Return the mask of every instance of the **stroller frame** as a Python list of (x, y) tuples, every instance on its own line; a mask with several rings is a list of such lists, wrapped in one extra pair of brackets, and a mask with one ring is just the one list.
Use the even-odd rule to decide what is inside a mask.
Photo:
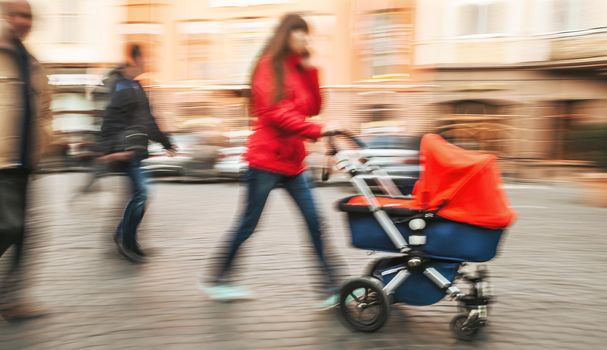
[[(348, 158), (337, 159), (336, 168), (351, 175), (350, 181), (360, 194), (366, 198), (369, 210), (400, 253), (399, 257), (386, 257), (377, 259), (368, 266), (366, 277), (352, 279), (344, 284), (340, 293), (340, 312), (345, 322), (352, 328), (358, 331), (372, 332), (381, 328), (387, 319), (389, 310), (386, 306), (382, 311), (385, 315), (372, 324), (362, 324), (351, 318), (347, 313), (345, 304), (354, 297), (358, 303), (355, 293), (356, 289), (365, 288), (365, 297), (375, 295), (375, 299), (392, 304), (395, 291), (415, 272), (420, 272), (433, 283), (445, 292), (445, 295), (458, 302), (462, 314), (453, 317), (450, 325), (453, 332), (458, 339), (471, 341), (488, 322), (488, 306), (492, 301), (488, 279), (487, 269), (483, 266), (477, 268), (476, 273), (462, 272), (461, 267), (467, 264), (462, 262), (454, 281), (459, 279), (470, 284), (468, 293), (463, 292), (435, 268), (429, 265), (433, 262), (446, 261), (426, 256), (422, 249), (426, 241), (424, 231), (428, 222), (436, 219), (436, 211), (420, 211), (411, 216), (402, 218), (392, 218), (382, 208), (366, 181), (375, 181), (386, 195), (392, 198), (408, 198), (399, 191), (389, 175), (382, 169), (361, 164), (354, 165)], [(408, 243), (394, 223), (407, 223), (412, 232)], [(380, 273), (383, 275), (397, 273), (385, 286), (382, 282), (382, 277), (376, 274), (381, 266), (390, 268)], [(356, 308), (363, 309), (374, 303), (375, 301), (364, 300)]]

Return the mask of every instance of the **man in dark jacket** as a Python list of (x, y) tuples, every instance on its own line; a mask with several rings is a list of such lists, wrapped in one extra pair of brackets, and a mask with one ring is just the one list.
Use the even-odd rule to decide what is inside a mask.
[(171, 157), (175, 154), (174, 147), (167, 136), (159, 128), (151, 112), (149, 101), (141, 85), (135, 78), (144, 72), (144, 62), (140, 47), (134, 44), (130, 49), (126, 66), (119, 72), (120, 76), (116, 80), (114, 90), (104, 118), (101, 130), (100, 150), (104, 154), (99, 160), (110, 163), (122, 163), (125, 167), (127, 174), (132, 186), (132, 197), (125, 210), (124, 215), (115, 233), (114, 238), (120, 252), (129, 260), (136, 263), (143, 262), (145, 254), (141, 249), (137, 240), (137, 228), (143, 218), (147, 197), (147, 189), (145, 175), (141, 167), (141, 161), (148, 156), (148, 144), (149, 140), (161, 143)]

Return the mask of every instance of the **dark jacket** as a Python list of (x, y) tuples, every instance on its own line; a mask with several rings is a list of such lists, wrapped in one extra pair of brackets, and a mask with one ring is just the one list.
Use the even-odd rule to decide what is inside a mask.
[(100, 136), (100, 151), (105, 154), (123, 151), (134, 151), (137, 158), (145, 158), (149, 155), (147, 149), (149, 140), (161, 143), (165, 149), (173, 148), (168, 136), (160, 130), (151, 112), (149, 101), (142, 86), (136, 81), (125, 78), (121, 73), (116, 80), (111, 99), (103, 119)]

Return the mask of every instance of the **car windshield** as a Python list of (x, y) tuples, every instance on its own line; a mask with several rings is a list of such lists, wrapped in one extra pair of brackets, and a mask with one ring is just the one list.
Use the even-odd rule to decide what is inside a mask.
[(418, 150), (419, 146), (420, 138), (413, 136), (389, 135), (365, 135), (359, 138), (366, 144), (367, 148), (372, 149), (395, 149)]

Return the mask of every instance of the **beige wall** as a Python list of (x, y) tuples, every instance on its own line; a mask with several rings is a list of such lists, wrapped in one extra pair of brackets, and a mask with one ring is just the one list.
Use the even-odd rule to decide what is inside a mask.
[[(271, 4), (242, 7), (227, 7), (217, 6), (221, 1), (208, 0), (152, 1), (130, 0), (124, 4), (128, 14), (124, 26), (129, 28), (128, 41), (148, 41), (156, 56), (155, 78), (162, 83), (184, 80), (201, 80), (211, 83), (245, 83), (253, 61), (271, 34), (280, 17), (289, 12), (296, 12), (304, 15), (312, 27), (312, 45), (317, 65), (321, 68), (323, 83), (329, 85), (350, 84), (357, 81), (371, 79), (373, 74), (366, 68), (365, 54), (369, 55), (371, 51), (363, 45), (370, 45), (361, 40), (361, 31), (369, 14), (388, 9), (404, 10), (403, 17), (413, 27), (415, 0), (384, 1), (340, 0), (308, 0), (266, 1)], [(408, 63), (390, 74), (402, 74), (407, 72), (411, 60), (406, 57), (411, 52), (403, 52), (401, 61)], [(197, 55), (205, 60), (203, 64), (188, 64), (187, 55)], [(405, 46), (412, 49), (413, 34)]]
[[(154, 72), (151, 76), (166, 95), (155, 100), (173, 101), (172, 105), (163, 102), (156, 110), (170, 125), (189, 110), (187, 105), (215, 103), (211, 94), (193, 94), (199, 101), (187, 100), (165, 88), (170, 85), (211, 90), (225, 84), (247, 84), (253, 62), (268, 39), (281, 16), (290, 12), (302, 13), (311, 26), (311, 34), (314, 63), (321, 69), (321, 84), (329, 88), (324, 91), (326, 102), (321, 117), (325, 119), (340, 120), (343, 124), (359, 128), (358, 121), (367, 122), (371, 116), (363, 110), (369, 109), (375, 97), (363, 98), (357, 94), (363, 90), (349, 89), (352, 84), (361, 83), (374, 86), (385, 84), (411, 84), (414, 80), (408, 74), (411, 65), (415, 6), (415, 0), (370, 1), (366, 0), (308, 0), (258, 1), (266, 4), (246, 7), (218, 6), (236, 1), (196, 0), (129, 0), (124, 3), (127, 15), (123, 25), (127, 29), (126, 41), (147, 43), (148, 55), (153, 56)], [(369, 40), (362, 35), (376, 26), (382, 26), (386, 19), (408, 35), (389, 58), (397, 64), (383, 68), (378, 80), (371, 66), (385, 64), (374, 57), (370, 61), (370, 55), (374, 54)], [(202, 118), (212, 116), (229, 118), (218, 110), (202, 109), (196, 113)], [(408, 92), (399, 92), (398, 102), (407, 100)], [(236, 97), (233, 103), (245, 103)]]
[[(508, 64), (537, 61), (546, 61), (552, 59), (555, 42), (568, 39), (573, 50), (582, 46), (575, 38), (582, 36), (582, 42), (591, 41), (583, 51), (593, 51), (588, 46), (593, 46), (596, 52), (597, 43), (602, 43), (604, 36), (596, 35), (590, 40), (586, 34), (593, 32), (607, 33), (602, 28), (607, 27), (607, 18), (603, 15), (607, 9), (607, 2), (600, 0), (563, 1), (557, 0), (426, 0), (417, 2), (416, 55), (415, 63), (419, 65), (440, 64), (484, 64), (489, 63)], [(464, 8), (477, 4), (483, 15), (469, 18), (479, 19), (481, 24), (466, 19)], [(568, 4), (562, 8), (564, 12), (558, 12), (558, 4)], [(471, 28), (479, 29), (474, 34), (466, 30)], [(489, 9), (488, 5), (495, 5), (495, 12)], [(575, 53), (568, 58), (578, 58)], [(580, 53), (582, 58), (588, 54)]]
[[(185, 0), (159, 2), (129, 1), (127, 8), (128, 18), (125, 25), (132, 27), (131, 34), (127, 39), (131, 41), (142, 40), (152, 41), (158, 63), (155, 68), (157, 72), (156, 78), (161, 82), (172, 82), (182, 80), (205, 80), (211, 83), (245, 83), (244, 75), (262, 45), (267, 40), (279, 17), (288, 12), (302, 12), (308, 16), (313, 27), (313, 43), (325, 51), (317, 52), (318, 63), (323, 70), (324, 80), (336, 83), (345, 83), (349, 77), (349, 55), (344, 55), (349, 49), (349, 25), (348, 21), (349, 1), (289, 1), (283, 4), (242, 7), (213, 7), (216, 1), (194, 1)], [(203, 48), (202, 56), (208, 56), (208, 60), (201, 69), (206, 69), (210, 72), (192, 74), (193, 67), (187, 67), (188, 41), (193, 42), (204, 40), (210, 43)], [(147, 38), (135, 35), (137, 24), (147, 23), (155, 28), (148, 28)], [(143, 32), (147, 28), (140, 26)]]

